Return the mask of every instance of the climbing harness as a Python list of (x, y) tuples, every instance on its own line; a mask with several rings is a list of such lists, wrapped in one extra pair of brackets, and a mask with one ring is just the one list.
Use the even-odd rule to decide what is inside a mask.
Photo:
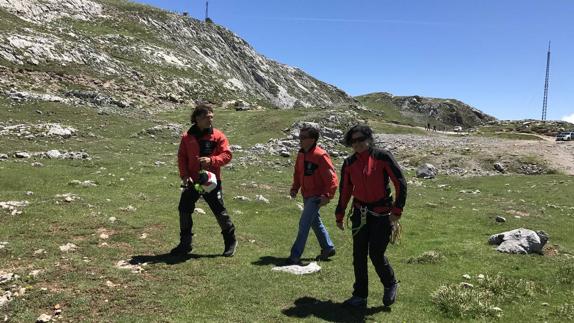
[[(360, 214), (360, 225), (354, 228), (351, 225), (351, 229), (353, 237), (366, 225), (367, 215), (370, 214), (376, 217), (386, 217), (390, 216), (390, 212), (381, 214), (369, 210), (367, 206), (362, 206), (359, 208)], [(398, 220), (397, 222), (392, 223), (392, 227), (390, 239), (390, 243), (393, 244), (398, 243), (401, 237), (402, 227)], [(349, 211), (347, 218), (347, 227), (349, 227), (349, 219), (353, 213), (353, 206)]]

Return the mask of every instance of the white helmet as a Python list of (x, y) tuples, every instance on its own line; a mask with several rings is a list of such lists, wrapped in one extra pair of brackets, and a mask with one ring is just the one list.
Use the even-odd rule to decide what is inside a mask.
[(198, 183), (195, 184), (195, 188), (198, 192), (203, 193), (203, 192), (208, 193), (209, 193), (214, 190), (217, 186), (217, 179), (215, 174), (211, 172), (205, 170), (201, 170), (199, 173), (199, 178)]

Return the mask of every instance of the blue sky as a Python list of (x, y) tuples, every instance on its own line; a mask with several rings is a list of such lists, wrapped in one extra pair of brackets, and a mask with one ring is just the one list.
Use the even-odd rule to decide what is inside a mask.
[[(574, 1), (570, 0), (503, 0), (442, 0), (438, 1), (418, 0), (389, 1), (377, 0), (294, 0), (290, 1), (268, 0), (209, 0), (209, 16), (215, 22), (228, 28), (250, 43), (258, 52), (276, 61), (300, 68), (320, 80), (330, 83), (353, 95), (384, 91), (397, 95), (415, 95), (458, 99), (500, 119), (539, 119), (541, 115), (548, 40), (552, 41), (552, 49), (548, 109), (548, 120), (569, 119), (574, 121)], [(192, 17), (203, 19), (205, 14), (205, 0), (140, 0), (139, 2), (175, 11), (188, 11)]]

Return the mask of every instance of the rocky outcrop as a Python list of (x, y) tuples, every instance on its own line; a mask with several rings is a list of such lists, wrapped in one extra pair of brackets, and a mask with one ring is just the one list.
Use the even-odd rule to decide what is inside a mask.
[(370, 104), (382, 105), (397, 111), (406, 119), (411, 120), (416, 124), (425, 126), (429, 123), (439, 129), (436, 130), (451, 130), (455, 126), (460, 126), (464, 129), (472, 128), (497, 119), (469, 105), (454, 99), (449, 99), (433, 98), (417, 96), (395, 96), (389, 93), (382, 92), (380, 93), (372, 93), (357, 97), (359, 101), (368, 106)]
[[(0, 70), (0, 92), (22, 92), (32, 87), (40, 79), (47, 84), (45, 95), (64, 96), (71, 91), (70, 84), (80, 85), (97, 96), (114, 98), (119, 102), (130, 102), (129, 107), (143, 107), (158, 110), (199, 99), (206, 99), (216, 102), (243, 100), (247, 106), (264, 104), (281, 108), (347, 106), (355, 103), (354, 99), (335, 87), (317, 80), (299, 69), (276, 62), (259, 54), (245, 41), (224, 27), (133, 3), (81, 0), (0, 0), (1, 15), (8, 17), (5, 28), (0, 32), (0, 65), (8, 67)], [(18, 19), (29, 21), (31, 28), (24, 28)], [(101, 25), (115, 28), (97, 28)]]

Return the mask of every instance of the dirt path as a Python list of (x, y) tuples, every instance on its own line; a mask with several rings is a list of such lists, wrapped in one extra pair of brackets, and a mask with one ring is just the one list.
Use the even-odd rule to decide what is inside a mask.
[(509, 141), (507, 145), (502, 142), (497, 142), (498, 146), (493, 147), (499, 149), (509, 149), (517, 153), (528, 155), (538, 156), (548, 162), (548, 164), (553, 168), (562, 171), (566, 174), (570, 175), (574, 175), (574, 141), (564, 142), (559, 142), (552, 140), (537, 141), (523, 140), (515, 140)]

